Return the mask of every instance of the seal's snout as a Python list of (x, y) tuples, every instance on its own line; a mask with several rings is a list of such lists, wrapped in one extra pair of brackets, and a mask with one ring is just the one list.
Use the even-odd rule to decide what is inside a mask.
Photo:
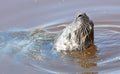
[(77, 16), (80, 17), (86, 16), (86, 13), (82, 13)]
[(77, 16), (75, 21), (78, 22), (85, 23), (89, 22), (89, 17), (85, 14), (87, 13), (82, 13)]
[(78, 15), (78, 17), (82, 17), (84, 15), (79, 14), (81, 15)]

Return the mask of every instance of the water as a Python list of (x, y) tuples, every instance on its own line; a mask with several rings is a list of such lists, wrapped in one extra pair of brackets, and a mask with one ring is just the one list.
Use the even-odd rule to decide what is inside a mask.
[[(27, 74), (51, 74), (55, 73), (60, 74), (60, 73), (67, 74), (79, 74), (83, 73), (83, 74), (87, 73), (100, 74), (119, 74), (120, 64), (120, 56), (119, 52), (120, 46), (120, 20), (119, 22), (120, 16), (120, 2), (117, 0), (111, 0), (101, 1), (95, 0), (91, 1), (83, 0), (85, 1), (79, 0), (75, 0), (77, 1), (71, 0), (55, 0), (49, 1), (45, 0), (43, 1), (37, 0), (33, 0), (15, 1), (17, 0), (9, 1), (5, 0), (0, 2), (0, 8), (2, 12), (0, 14), (0, 30), (1, 28), (0, 37), (0, 70), (1, 74), (14, 74), (18, 73)], [(58, 35), (64, 27), (70, 23), (76, 17), (74, 16), (81, 12), (86, 12), (90, 18), (94, 21), (95, 25), (95, 44), (97, 47), (97, 53), (94, 49), (92, 52), (94, 54), (81, 58), (81, 56), (77, 54), (73, 54), (72, 56), (65, 56), (57, 52), (52, 49), (53, 42), (54, 40)], [(42, 29), (40, 28), (44, 28), (44, 30)]]

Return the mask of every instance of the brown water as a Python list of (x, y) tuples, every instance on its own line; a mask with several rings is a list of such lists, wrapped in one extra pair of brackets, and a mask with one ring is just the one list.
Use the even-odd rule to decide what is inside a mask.
[[(120, 1), (116, 0), (108, 0), (102, 1), (94, 0), (90, 1), (84, 0), (50, 0), (52, 1), (44, 0), (11, 0), (13, 1), (7, 0), (1, 0), (0, 3), (0, 31), (1, 29), (0, 36), (0, 74), (61, 74), (59, 73), (68, 74), (119, 74), (120, 72), (120, 35)], [(53, 41), (56, 36), (56, 32), (57, 33), (63, 29), (67, 24), (65, 23), (70, 23), (78, 13), (82, 13), (80, 12), (86, 12), (90, 18), (94, 21), (95, 25), (95, 44), (97, 48), (98, 51), (94, 50), (95, 48), (93, 47), (91, 52), (89, 55), (85, 56), (84, 57), (78, 54), (74, 54), (66, 56), (54, 51), (52, 48)], [(44, 26), (46, 31), (54, 32), (54, 34), (49, 34), (43, 31), (44, 30), (39, 30), (39, 28), (43, 28)], [(36, 32), (40, 32), (38, 33), (33, 33), (33, 31)], [(35, 29), (37, 28), (38, 30)]]

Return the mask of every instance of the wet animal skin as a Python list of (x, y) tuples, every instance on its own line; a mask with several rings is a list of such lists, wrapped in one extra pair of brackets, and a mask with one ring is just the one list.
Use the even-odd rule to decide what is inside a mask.
[(94, 45), (94, 25), (93, 23), (86, 14), (87, 13), (81, 13), (83, 14), (79, 14), (72, 23), (67, 26), (60, 35), (55, 42), (55, 49), (58, 51), (65, 50), (80, 51), (88, 48), (92, 45)]

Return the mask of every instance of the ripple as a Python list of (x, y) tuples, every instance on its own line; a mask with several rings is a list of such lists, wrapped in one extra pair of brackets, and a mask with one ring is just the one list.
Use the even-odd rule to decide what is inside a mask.
[[(67, 73), (71, 74), (76, 73), (83, 73), (87, 72), (89, 73), (93, 72), (93, 74), (100, 73), (110, 73), (119, 72), (120, 65), (119, 60), (120, 62), (120, 56), (119, 51), (120, 45), (119, 39), (120, 41), (120, 25), (119, 18), (120, 20), (119, 11), (120, 13), (119, 1), (115, 1), (109, 0), (102, 2), (104, 1), (96, 1), (94, 0), (94, 2), (90, 1), (73, 1), (75, 0), (67, 1), (68, 0), (61, 1), (57, 0), (49, 1), (42, 1), (40, 0), (36, 2), (33, 0), (26, 1), (28, 0), (24, 1), (15, 1), (14, 5), (10, 0), (10, 5), (9, 3), (5, 4), (3, 9), (0, 10), (2, 10), (1, 15), (1, 24), (2, 24), (1, 28), (0, 29), (8, 30), (9, 27), (9, 29), (18, 28), (27, 28), (27, 30), (8, 31), (0, 32), (0, 58), (4, 57), (4, 55), (8, 55), (10, 56), (21, 63), (25, 63), (25, 65), (29, 65), (39, 71), (43, 70), (50, 73)], [(85, 58), (81, 60), (80, 55), (76, 55), (80, 57), (78, 58), (73, 58), (74, 54), (72, 57), (67, 56), (63, 56), (62, 54), (57, 52), (53, 49), (52, 48), (54, 41), (54, 40), (58, 35), (58, 30), (60, 31), (70, 23), (77, 14), (82, 12), (86, 12), (91, 18), (95, 23), (95, 44), (97, 47), (98, 51), (99, 52), (94, 55), (94, 58), (90, 59), (85, 59)], [(41, 29), (42, 28), (43, 30), (39, 32), (39, 30), (36, 34), (34, 31), (39, 28)], [(9, 5), (11, 9), (9, 13), (8, 11)], [(2, 25), (8, 25), (6, 27)], [(108, 4), (104, 3), (107, 2)], [(10, 13), (11, 15), (8, 14)]]

